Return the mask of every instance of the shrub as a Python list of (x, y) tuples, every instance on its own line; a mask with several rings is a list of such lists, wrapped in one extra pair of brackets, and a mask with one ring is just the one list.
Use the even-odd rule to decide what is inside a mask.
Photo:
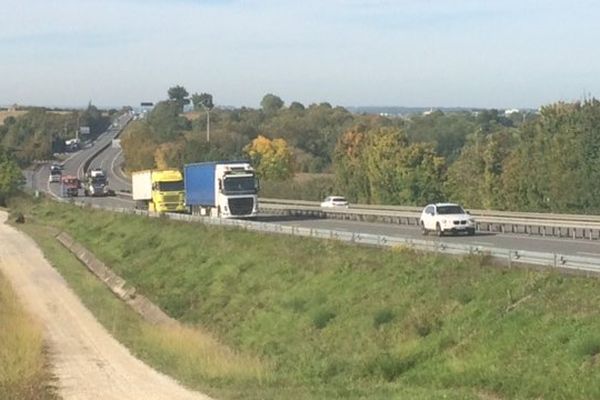
[(394, 317), (394, 315), (392, 311), (391, 310), (386, 308), (387, 309), (382, 309), (376, 312), (374, 316), (373, 325), (376, 329), (377, 328), (392, 321)]
[(385, 352), (379, 355), (367, 365), (367, 371), (372, 375), (378, 376), (389, 382), (394, 381), (399, 376), (414, 367), (417, 363), (417, 357), (414, 355), (403, 357)]
[(586, 356), (593, 357), (600, 353), (600, 337), (588, 337), (583, 340), (579, 346), (578, 352), (582, 356)]
[(336, 314), (329, 310), (319, 310), (313, 317), (312, 322), (313, 320), (313, 326), (317, 329), (322, 329), (334, 318), (335, 318)]

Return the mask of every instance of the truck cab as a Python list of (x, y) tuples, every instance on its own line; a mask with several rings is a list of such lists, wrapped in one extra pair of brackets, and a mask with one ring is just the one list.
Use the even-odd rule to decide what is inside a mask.
[(151, 178), (152, 198), (148, 208), (149, 211), (164, 212), (185, 212), (184, 201), (184, 187), (182, 175), (179, 170), (163, 170), (159, 171), (152, 171)]
[(184, 186), (181, 172), (176, 169), (166, 169), (164, 170), (146, 170), (133, 172), (131, 175), (132, 181), (132, 198), (136, 203), (135, 208), (159, 213), (168, 212), (185, 212), (184, 199)]
[(106, 175), (102, 169), (97, 168), (91, 170), (86, 176), (84, 187), (84, 195), (96, 197), (97, 196), (107, 196), (111, 194), (111, 192), (108, 187), (108, 181)]
[(74, 176), (62, 176), (61, 181), (61, 191), (63, 197), (77, 197), (81, 184), (78, 178)]
[(241, 216), (248, 217), (252, 217), (256, 215), (257, 211), (257, 204), (258, 180), (252, 168), (249, 164), (242, 164), (238, 165), (234, 164), (223, 164), (216, 167), (218, 191), (217, 193), (219, 212), (219, 216), (224, 217), (237, 217)]

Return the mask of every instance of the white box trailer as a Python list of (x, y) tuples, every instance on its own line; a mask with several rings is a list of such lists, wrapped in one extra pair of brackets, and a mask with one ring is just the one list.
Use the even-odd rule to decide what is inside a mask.
[(132, 182), (132, 199), (135, 201), (139, 201), (146, 200), (144, 201), (152, 200), (152, 172), (153, 171), (149, 170), (134, 172), (131, 174)]

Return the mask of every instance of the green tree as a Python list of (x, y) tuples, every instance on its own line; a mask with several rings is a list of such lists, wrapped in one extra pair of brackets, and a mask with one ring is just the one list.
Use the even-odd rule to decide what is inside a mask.
[(271, 94), (266, 94), (263, 98), (260, 104), (264, 112), (269, 113), (274, 113), (281, 109), (284, 104), (283, 100), (279, 97), (275, 95)]
[(182, 112), (185, 105), (190, 103), (189, 97), (188, 99), (189, 94), (183, 86), (177, 85), (168, 89), (168, 95), (169, 99), (177, 104), (179, 112)]
[(204, 93), (198, 94), (194, 93), (191, 98), (193, 105), (195, 110), (202, 110), (206, 109), (210, 110), (214, 107), (213, 98), (212, 94)]
[(305, 109), (304, 105), (302, 103), (295, 101), (290, 104), (289, 109), (295, 111), (304, 111)]
[(190, 124), (188, 120), (180, 116), (180, 107), (178, 103), (174, 101), (160, 101), (150, 113), (147, 120), (151, 127), (153, 132), (156, 136), (157, 140), (161, 143), (166, 141), (173, 140), (180, 136), (183, 130), (190, 130)]
[[(474, 135), (463, 149), (458, 159), (449, 167), (445, 187), (445, 191), (448, 199), (461, 203), (468, 207), (490, 209), (502, 209), (507, 207), (506, 192), (503, 187), (503, 175), (509, 158), (517, 143), (514, 137), (514, 131), (505, 129), (486, 136), (480, 132)], [(465, 187), (465, 182), (468, 182), (468, 188)]]
[(405, 204), (420, 205), (441, 199), (443, 178), (445, 167), (445, 160), (436, 154), (432, 145), (423, 143), (409, 144), (406, 134), (398, 128), (380, 128), (370, 132), (365, 153), (365, 158), (371, 194), (373, 202), (380, 204)]
[(20, 169), (14, 157), (6, 150), (2, 147), (0, 147), (0, 204), (4, 205), (7, 197), (17, 192), (24, 182), (24, 178)]
[(135, 171), (154, 168), (155, 164), (155, 156), (156, 150), (159, 145), (156, 139), (152, 129), (148, 122), (143, 120), (138, 120), (128, 124), (121, 137), (121, 146), (123, 151), (125, 168), (130, 171)]
[(367, 144), (367, 127), (364, 125), (359, 125), (347, 131), (340, 137), (336, 146), (334, 157), (334, 167), (336, 182), (336, 186), (341, 189), (342, 193), (352, 202), (367, 203), (371, 203), (371, 194), (368, 174), (364, 165), (365, 163), (364, 157)]

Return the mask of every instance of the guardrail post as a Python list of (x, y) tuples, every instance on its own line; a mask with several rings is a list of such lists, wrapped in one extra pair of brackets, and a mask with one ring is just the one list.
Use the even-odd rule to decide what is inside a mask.
[(557, 263), (558, 257), (556, 253), (553, 253), (553, 266), (556, 268), (557, 267)]
[(508, 268), (512, 268), (512, 251), (510, 250), (508, 250)]

